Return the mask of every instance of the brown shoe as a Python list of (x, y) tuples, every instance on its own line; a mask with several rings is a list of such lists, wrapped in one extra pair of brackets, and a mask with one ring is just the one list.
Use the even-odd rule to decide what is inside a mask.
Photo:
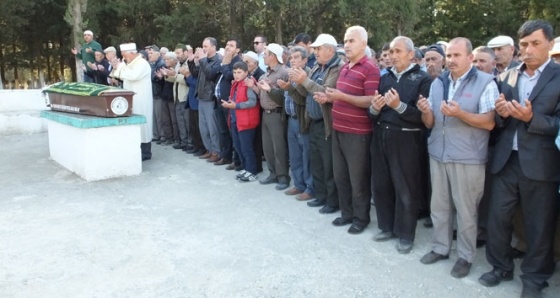
[(226, 165), (231, 163), (231, 161), (227, 160), (223, 158), (214, 163), (214, 165), (219, 166)]
[(219, 159), (218, 154), (214, 153), (213, 153), (209, 159), (207, 159), (207, 162), (212, 163), (214, 163), (218, 161)]
[(285, 191), (284, 190), (284, 194), (291, 196), (292, 195), (297, 195), (302, 193), (303, 192), (299, 190), (295, 187), (292, 188)]
[(306, 201), (310, 200), (314, 198), (313, 196), (309, 194), (304, 192), (305, 193), (302, 193), (296, 196), (296, 200), (301, 201)]
[(211, 157), (213, 155), (209, 152), (206, 152), (206, 153), (200, 156), (199, 155), (199, 159), (207, 159)]

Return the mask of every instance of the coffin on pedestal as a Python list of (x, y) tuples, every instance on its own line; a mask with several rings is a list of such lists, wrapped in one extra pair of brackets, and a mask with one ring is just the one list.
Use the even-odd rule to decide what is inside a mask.
[(77, 82), (67, 83), (61, 82), (49, 86), (43, 90), (47, 100), (47, 104), (52, 110), (79, 114), (106, 117), (110, 117), (131, 116), (132, 113), (133, 99), (134, 92), (114, 87), (91, 83), (75, 83)]

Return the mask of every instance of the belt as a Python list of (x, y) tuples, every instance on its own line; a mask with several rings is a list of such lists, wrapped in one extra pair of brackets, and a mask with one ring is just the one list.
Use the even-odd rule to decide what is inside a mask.
[(319, 123), (323, 122), (324, 120), (323, 118), (317, 119), (312, 119), (311, 117), (311, 122), (316, 124)]
[(389, 130), (394, 130), (410, 132), (419, 132), (422, 130), (419, 128), (407, 128), (401, 127), (401, 126), (386, 122), (377, 122), (377, 123), (381, 128)]
[(281, 113), (283, 110), (283, 108), (281, 107), (277, 107), (277, 108), (269, 110), (263, 109), (265, 110), (263, 110), (265, 114), (277, 113)]

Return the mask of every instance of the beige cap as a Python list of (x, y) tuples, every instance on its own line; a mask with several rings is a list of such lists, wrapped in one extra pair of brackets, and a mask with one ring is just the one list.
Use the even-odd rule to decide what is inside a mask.
[(278, 44), (274, 43), (270, 43), (266, 48), (266, 49), (274, 54), (275, 54), (276, 57), (279, 63), (283, 64), (283, 62), (282, 55), (284, 51), (282, 47)]

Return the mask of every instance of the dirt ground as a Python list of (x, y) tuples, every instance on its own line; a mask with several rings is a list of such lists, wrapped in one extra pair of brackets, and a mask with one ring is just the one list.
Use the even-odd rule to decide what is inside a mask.
[[(276, 191), (272, 185), (262, 186), (257, 182), (242, 184), (235, 181), (233, 172), (209, 164), (168, 146), (153, 145), (153, 160), (144, 162), (143, 173), (138, 176), (87, 183), (49, 159), (47, 134), (0, 137), (0, 268), (0, 297), (318, 297), (518, 297), (521, 291), (518, 267), (514, 280), (493, 288), (484, 288), (476, 279), (491, 268), (486, 262), (484, 249), (479, 249), (469, 277), (455, 280), (449, 273), (457, 257), (454, 250), (450, 259), (431, 265), (423, 265), (418, 261), (429, 249), (430, 230), (419, 223), (415, 247), (409, 255), (400, 255), (395, 250), (396, 241), (377, 243), (371, 240), (377, 230), (374, 208), (370, 226), (361, 235), (350, 235), (342, 228), (332, 226), (331, 221), (339, 214), (321, 215), (318, 210)], [(560, 275), (557, 270), (544, 293), (546, 297), (557, 297), (560, 289)]]

